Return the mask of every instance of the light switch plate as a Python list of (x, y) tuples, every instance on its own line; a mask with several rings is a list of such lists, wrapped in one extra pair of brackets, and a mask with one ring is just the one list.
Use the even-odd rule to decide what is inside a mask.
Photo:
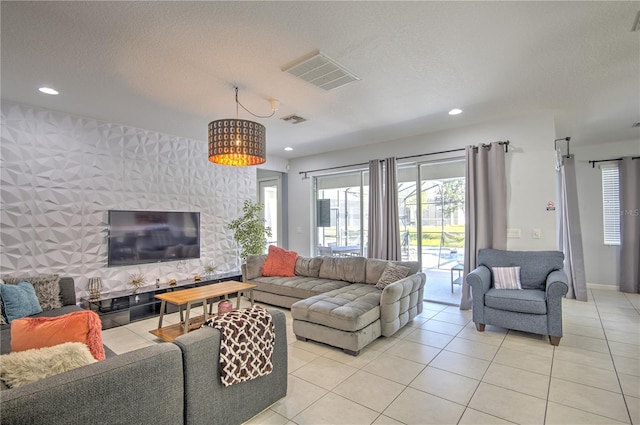
[(541, 230), (539, 229), (533, 229), (532, 234), (532, 238), (535, 239), (540, 239), (541, 237)]
[(521, 229), (517, 228), (508, 228), (507, 231), (507, 238), (521, 238)]

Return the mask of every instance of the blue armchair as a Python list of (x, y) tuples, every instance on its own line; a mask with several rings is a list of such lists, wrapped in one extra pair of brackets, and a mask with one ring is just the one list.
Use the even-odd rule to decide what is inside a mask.
[[(562, 297), (568, 292), (567, 277), (563, 269), (564, 253), (557, 251), (508, 251), (492, 249), (481, 249), (478, 254), (478, 267), (466, 276), (467, 282), (472, 287), (473, 309), (473, 320), (478, 331), (483, 332), (486, 324), (537, 334), (548, 335), (551, 344), (557, 346), (562, 336)], [(512, 267), (520, 266), (520, 277), (522, 289), (495, 289), (493, 281), (492, 267)]]

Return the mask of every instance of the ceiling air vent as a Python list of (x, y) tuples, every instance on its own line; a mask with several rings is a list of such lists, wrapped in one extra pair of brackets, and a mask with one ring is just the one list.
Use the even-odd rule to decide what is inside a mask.
[(292, 122), (290, 123), (295, 124), (301, 123), (306, 121), (308, 120), (304, 118), (294, 114), (280, 118), (282, 119), (280, 120)]
[(361, 79), (344, 67), (325, 55), (321, 52), (317, 50), (281, 68), (283, 72), (287, 72), (325, 90), (329, 91)]

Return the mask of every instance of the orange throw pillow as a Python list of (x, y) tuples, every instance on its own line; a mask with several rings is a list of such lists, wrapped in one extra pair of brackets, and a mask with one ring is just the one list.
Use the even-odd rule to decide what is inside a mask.
[(87, 344), (94, 358), (99, 361), (105, 359), (105, 353), (102, 338), (101, 321), (98, 315), (92, 311), (78, 311), (55, 317), (22, 318), (13, 320), (11, 324), (11, 352), (25, 351), (29, 349), (49, 347), (68, 342), (79, 342)]
[(278, 276), (291, 277), (295, 276), (295, 267), (298, 257), (298, 253), (280, 248), (274, 245), (270, 245), (266, 259), (262, 269), (262, 276)]

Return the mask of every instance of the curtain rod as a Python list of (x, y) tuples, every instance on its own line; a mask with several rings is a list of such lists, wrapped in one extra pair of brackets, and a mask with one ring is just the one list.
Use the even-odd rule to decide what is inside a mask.
[[(620, 161), (624, 159), (621, 157), (619, 158), (606, 159), (596, 160), (589, 160), (588, 163), (592, 164), (592, 168), (595, 168), (595, 165), (596, 163), (605, 162)], [(633, 160), (638, 159), (640, 158), (640, 156), (635, 156), (637, 157), (632, 157)]]
[[(310, 173), (320, 172), (352, 167), (368, 165), (369, 161), (364, 163), (361, 163), (345, 165), (312, 170), (304, 171), (300, 171), (299, 174), (300, 175), (304, 174), (304, 179), (308, 178), (307, 174)], [(396, 158), (399, 160), (440, 154), (456, 152), (463, 151), (467, 148), (458, 148), (456, 149), (446, 150), (442, 151), (420, 154), (401, 157)], [(497, 143), (500, 145), (504, 145), (505, 149), (505, 152), (508, 152), (508, 147), (511, 141), (507, 140), (508, 141), (498, 141)], [(482, 148), (487, 148), (491, 146), (491, 144), (481, 144)], [(477, 145), (473, 148), (477, 150)]]

